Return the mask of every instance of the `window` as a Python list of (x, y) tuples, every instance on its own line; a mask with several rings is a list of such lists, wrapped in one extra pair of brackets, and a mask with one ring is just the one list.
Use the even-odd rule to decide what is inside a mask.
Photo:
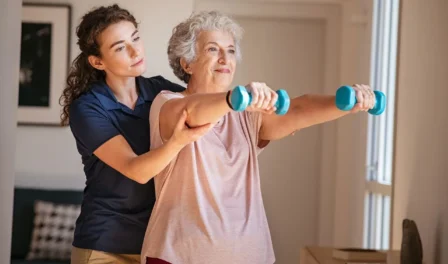
[(379, 249), (389, 249), (390, 241), (390, 229), (391, 223), (390, 219), (392, 202), (391, 198), (392, 190), (392, 175), (394, 120), (394, 113), (397, 48), (399, 5), (399, 0), (373, 0), (373, 6), (372, 41), (371, 64), (371, 82), (373, 89), (380, 90), (386, 95), (387, 103), (385, 112), (379, 116), (369, 116), (368, 127), (367, 157), (365, 199), (364, 228), (364, 247)]

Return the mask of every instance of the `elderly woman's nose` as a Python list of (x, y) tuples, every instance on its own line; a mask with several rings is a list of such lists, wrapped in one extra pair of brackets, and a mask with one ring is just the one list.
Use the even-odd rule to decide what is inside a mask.
[(220, 51), (219, 60), (219, 62), (224, 64), (227, 63), (228, 57), (227, 53), (224, 51)]

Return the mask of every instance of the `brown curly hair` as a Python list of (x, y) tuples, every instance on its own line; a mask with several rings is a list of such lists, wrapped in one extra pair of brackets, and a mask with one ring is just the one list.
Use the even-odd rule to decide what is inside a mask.
[(128, 11), (115, 4), (110, 6), (103, 6), (92, 10), (83, 16), (81, 22), (76, 29), (76, 33), (78, 38), (77, 44), (80, 48), (81, 52), (72, 63), (66, 82), (66, 86), (59, 100), (62, 107), (61, 120), (61, 125), (68, 125), (69, 113), (71, 104), (84, 93), (89, 90), (91, 84), (105, 77), (105, 72), (96, 69), (89, 64), (88, 57), (93, 55), (101, 58), (100, 47), (97, 40), (98, 36), (110, 25), (123, 21), (128, 21), (133, 23), (137, 29), (138, 24), (133, 15)]

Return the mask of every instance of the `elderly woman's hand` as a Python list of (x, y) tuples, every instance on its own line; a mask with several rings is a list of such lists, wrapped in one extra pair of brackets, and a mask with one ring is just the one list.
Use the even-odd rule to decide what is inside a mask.
[(276, 110), (275, 103), (277, 102), (278, 96), (276, 92), (270, 88), (264, 83), (256, 82), (252, 82), (245, 87), (252, 96), (252, 100), (251, 103), (246, 110), (249, 111), (257, 111), (270, 114), (274, 113)]
[(352, 86), (356, 93), (357, 104), (355, 105), (351, 111), (351, 113), (356, 113), (360, 111), (367, 111), (373, 108), (375, 108), (374, 107), (376, 103), (376, 99), (375, 95), (373, 91), (369, 85), (360, 84), (356, 84)]

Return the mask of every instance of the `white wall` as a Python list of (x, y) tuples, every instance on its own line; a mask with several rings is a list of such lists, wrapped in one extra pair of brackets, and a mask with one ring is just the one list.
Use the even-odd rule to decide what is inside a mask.
[[(317, 209), (319, 193), (319, 179), (321, 163), (322, 127), (316, 126), (298, 132), (294, 135), (271, 143), (259, 157), (261, 185), (264, 203), (272, 237), (277, 264), (293, 262), (299, 258), (298, 248), (308, 245), (317, 243), (318, 217)], [(304, 93), (322, 93), (324, 89), (325, 75), (325, 52), (326, 44), (330, 41), (326, 36), (328, 29), (324, 19), (282, 18), (271, 7), (269, 17), (241, 15), (234, 17), (245, 28), (245, 35), (242, 43), (243, 61), (237, 68), (233, 85), (246, 84), (254, 80), (266, 82), (273, 89), (285, 88), (292, 98)], [(319, 9), (325, 11), (329, 10), (325, 5)], [(238, 6), (234, 6), (236, 10), (242, 11)], [(338, 14), (338, 9), (330, 10)], [(297, 7), (304, 10), (307, 6)], [(309, 15), (314, 12), (307, 10)], [(251, 9), (255, 9), (254, 4)]]
[[(311, 163), (319, 165), (319, 172), (311, 174), (305, 171), (304, 167), (296, 167), (298, 180), (306, 185), (314, 180), (318, 187), (312, 184), (308, 187), (315, 190), (318, 194), (308, 194), (304, 196), (308, 205), (305, 206), (293, 196), (289, 197), (305, 220), (297, 222), (300, 228), (308, 228), (309, 232), (298, 238), (310, 245), (362, 246), (364, 168), (367, 137), (367, 115), (362, 114), (346, 117), (338, 121), (325, 124), (320, 127), (319, 146), (320, 157), (311, 158)], [(330, 44), (325, 48), (323, 87), (306, 92), (333, 94), (340, 84), (369, 83), (370, 61), (370, 22), (372, 10), (372, 0), (365, 1), (351, 0), (299, 0), (255, 1), (228, 1), (224, 4), (217, 0), (197, 0), (196, 4), (202, 8), (211, 8), (220, 7), (236, 16), (249, 16), (256, 19), (284, 17), (316, 20), (319, 13), (325, 13), (319, 18), (325, 20), (325, 42)], [(265, 199), (267, 206), (274, 208), (275, 202), (280, 199), (270, 189)], [(290, 155), (300, 160), (301, 156), (296, 156), (294, 150), (282, 149), (282, 155)], [(279, 216), (286, 217), (280, 207), (274, 211)], [(306, 207), (315, 208), (315, 212), (311, 215), (306, 211)], [(298, 80), (298, 86), (304, 86), (303, 80)], [(311, 222), (317, 218), (317, 228)], [(302, 185), (296, 189), (300, 192)], [(290, 146), (297, 147), (297, 143)], [(274, 169), (278, 164), (272, 165)], [(307, 177), (317, 177), (312, 179)]]
[(448, 263), (448, 138), (448, 105), (446, 101), (448, 97), (448, 29), (448, 0), (432, 0), (428, 1), (412, 0), (402, 0), (401, 23), (399, 54), (398, 87), (396, 115), (396, 140), (394, 184), (393, 247), (400, 248), (402, 235), (401, 228), (402, 220), (407, 217), (415, 220), (420, 231), (424, 248), (424, 256), (426, 263), (437, 264)]
[[(363, 247), (364, 196), (367, 132), (367, 113), (360, 113), (355, 115), (347, 116), (337, 121), (336, 149), (332, 156), (336, 161), (335, 175), (333, 192), (334, 214), (333, 238), (332, 245), (342, 247)], [(348, 0), (344, 2), (343, 16), (341, 56), (341, 84), (350, 85), (358, 83), (370, 84), (370, 55), (373, 0), (364, 1), (354, 0)]]
[(15, 147), (18, 93), (18, 81), (20, 50), (20, 30), (21, 8), (21, 1), (13, 0), (0, 0), (0, 7), (0, 36), (2, 36), (0, 43), (0, 84), (0, 104), (1, 108), (0, 115), (0, 210), (0, 263), (8, 263), (10, 258), (12, 220), (13, 202)]
[[(35, 186), (45, 188), (60, 188), (83, 189), (85, 180), (81, 160), (77, 152), (74, 139), (69, 128), (51, 127), (34, 127), (20, 126), (17, 131), (16, 166), (16, 186)], [(166, 45), (171, 33), (172, 28), (180, 21), (188, 17), (192, 10), (194, 0), (135, 0), (131, 1), (85, 0), (36, 0), (32, 2), (45, 3), (68, 3), (72, 5), (71, 61), (80, 53), (76, 43), (76, 35), (75, 28), (80, 21), (81, 16), (95, 6), (106, 5), (117, 3), (123, 7), (129, 9), (140, 23), (141, 35), (145, 41), (148, 69), (145, 76), (151, 76), (160, 74), (171, 80), (178, 82), (169, 67), (166, 52)]]

